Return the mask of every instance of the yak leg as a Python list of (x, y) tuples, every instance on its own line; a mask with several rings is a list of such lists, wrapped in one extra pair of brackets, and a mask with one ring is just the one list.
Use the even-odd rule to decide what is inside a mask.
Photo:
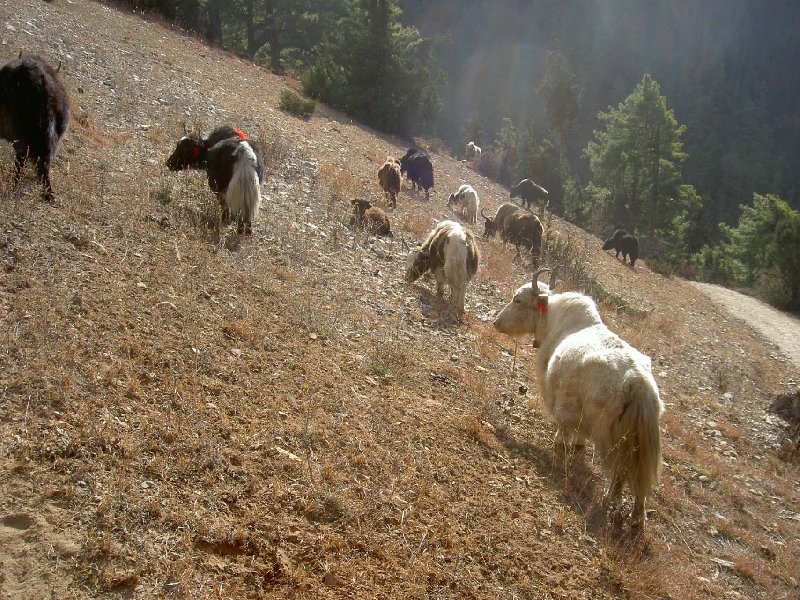
[(641, 529), (644, 525), (646, 517), (645, 510), (645, 498), (637, 495), (635, 498), (634, 508), (630, 518), (630, 525)]
[(41, 180), (44, 190), (43, 194), (45, 201), (51, 202), (53, 200), (54, 196), (52, 189), (50, 178), (50, 161), (49, 157), (43, 156), (37, 159), (36, 164), (37, 172), (40, 180)]
[(15, 152), (15, 156), (13, 180), (13, 185), (15, 189), (19, 183), (24, 165), (29, 154), (29, 149), (27, 145), (21, 142), (13, 143), (13, 145)]
[(436, 281), (437, 287), (437, 296), (441, 298), (444, 294), (444, 287), (446, 282), (444, 273), (442, 269), (438, 269), (435, 274)]
[(218, 200), (220, 204), (221, 210), (221, 221), (223, 225), (228, 223), (230, 220), (230, 213), (227, 204), (224, 192), (218, 192)]
[(455, 287), (451, 286), (451, 299), (454, 305), (455, 305), (456, 311), (459, 317), (463, 316), (464, 310), (464, 303), (466, 287), (461, 285)]

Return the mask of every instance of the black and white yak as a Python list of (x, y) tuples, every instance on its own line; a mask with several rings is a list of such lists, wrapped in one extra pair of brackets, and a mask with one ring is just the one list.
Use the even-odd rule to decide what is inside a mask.
[(44, 198), (49, 201), (54, 197), (50, 177), (51, 165), (68, 126), (70, 114), (70, 102), (68, 94), (55, 69), (40, 57), (20, 54), (19, 58), (8, 61), (0, 67), (0, 138), (11, 142), (15, 151), (14, 186), (18, 184), (25, 161), (29, 157), (34, 160), (38, 176), (43, 186)]
[(454, 305), (460, 318), (464, 313), (464, 299), (467, 285), (476, 275), (480, 258), (480, 252), (473, 233), (454, 221), (447, 220), (437, 224), (421, 246), (410, 251), (407, 260), (406, 282), (413, 283), (427, 271), (431, 271), (436, 279), (438, 296), (443, 297), (445, 283), (449, 286), (451, 291), (451, 301)]
[(227, 223), (232, 220), (236, 221), (238, 233), (252, 234), (252, 225), (257, 217), (261, 201), (259, 167), (259, 157), (249, 140), (236, 137), (221, 141), (208, 150), (206, 167), (209, 186), (213, 192), (217, 193), (222, 209), (222, 222)]
[(223, 224), (235, 219), (238, 232), (252, 233), (252, 224), (257, 217), (261, 201), (260, 186), (264, 179), (264, 169), (262, 157), (257, 145), (246, 136), (241, 130), (225, 125), (216, 128), (206, 135), (196, 134), (187, 134), (178, 141), (175, 149), (165, 164), (171, 170), (196, 169), (206, 169), (210, 189), (217, 194), (221, 207)]
[(196, 133), (187, 133), (177, 143), (175, 149), (166, 162), (166, 166), (173, 171), (189, 169), (204, 169), (207, 163), (208, 151), (216, 144), (226, 139), (237, 138), (248, 141), (258, 157), (258, 172), (260, 184), (264, 179), (264, 170), (263, 163), (259, 149), (247, 136), (244, 132), (229, 125), (224, 125), (215, 128), (207, 134)]
[(472, 186), (466, 184), (462, 184), (458, 191), (450, 195), (446, 206), (454, 208), (460, 208), (462, 216), (465, 220), (471, 223), (476, 223), (480, 200), (478, 195)]

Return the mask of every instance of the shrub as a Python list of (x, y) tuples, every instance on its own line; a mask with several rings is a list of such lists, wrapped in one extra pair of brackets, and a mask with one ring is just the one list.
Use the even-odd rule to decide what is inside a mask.
[(316, 102), (310, 99), (306, 100), (290, 90), (284, 89), (280, 94), (279, 108), (285, 112), (306, 120), (309, 120), (315, 109)]

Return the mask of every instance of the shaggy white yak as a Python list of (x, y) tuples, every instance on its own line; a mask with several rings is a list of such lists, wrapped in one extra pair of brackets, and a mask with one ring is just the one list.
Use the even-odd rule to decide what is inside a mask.
[(580, 445), (587, 438), (592, 441), (611, 482), (605, 502), (607, 508), (619, 501), (623, 485), (627, 482), (635, 500), (631, 519), (635, 525), (644, 526), (645, 500), (658, 479), (661, 463), (659, 420), (664, 409), (655, 380), (652, 375), (650, 358), (633, 348), (603, 324), (595, 302), (588, 296), (572, 292), (555, 294), (538, 280), (538, 275), (547, 269), (541, 269), (534, 274), (533, 282), (520, 287), (509, 304), (503, 308), (494, 321), (496, 330), (511, 336), (533, 335), (539, 348), (536, 367), (545, 412), (558, 428), (557, 439)]

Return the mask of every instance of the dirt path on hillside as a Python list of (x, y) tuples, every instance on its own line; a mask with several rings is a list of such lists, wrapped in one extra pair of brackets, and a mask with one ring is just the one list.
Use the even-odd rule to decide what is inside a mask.
[(776, 344), (779, 349), (800, 369), (800, 320), (776, 309), (758, 300), (735, 291), (712, 284), (692, 282), (694, 286), (703, 292), (733, 316), (746, 322), (759, 332), (768, 340)]

